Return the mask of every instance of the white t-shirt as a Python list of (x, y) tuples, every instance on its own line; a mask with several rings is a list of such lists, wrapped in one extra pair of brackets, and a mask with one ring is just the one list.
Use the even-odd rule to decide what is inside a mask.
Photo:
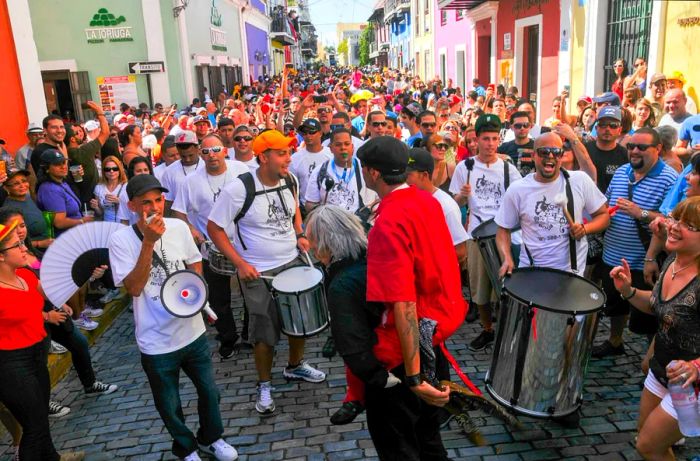
[(122, 184), (118, 184), (114, 190), (110, 192), (108, 189), (106, 184), (102, 183), (98, 183), (95, 187), (94, 194), (99, 204), (103, 211), (103, 221), (114, 222), (118, 222), (117, 214), (118, 210), (121, 206), (121, 203), (117, 204), (106, 201), (106, 194), (121, 196), (119, 195), (126, 190), (126, 183)]
[[(293, 260), (298, 254), (295, 230), (293, 226), (293, 219), (298, 205), (291, 190), (287, 188), (278, 191), (272, 190), (284, 185), (283, 180), (274, 188), (264, 187), (254, 172), (255, 191), (268, 191), (256, 196), (243, 218), (237, 223), (238, 229), (234, 231), (233, 246), (240, 256), (259, 271), (264, 271), (276, 268)], [(244, 183), (237, 177), (221, 191), (221, 195), (214, 205), (209, 216), (210, 220), (224, 229), (231, 225), (241, 209), (246, 195)], [(238, 234), (246, 245), (245, 250)]]
[[(553, 183), (541, 183), (535, 180), (533, 172), (522, 180), (514, 183), (510, 186), (504, 197), (503, 203), (496, 216), (495, 221), (499, 226), (509, 229), (521, 226), (522, 230), (523, 247), (520, 253), (520, 267), (531, 266), (526, 249), (531, 253), (535, 266), (551, 268), (572, 272), (569, 251), (569, 226), (562, 207), (554, 204), (555, 195), (566, 193), (565, 180), (562, 175)], [(598, 189), (595, 184), (586, 173), (579, 171), (570, 171), (570, 180), (574, 203), (574, 221), (581, 224), (584, 213), (591, 215), (606, 203), (606, 197)], [(585, 270), (587, 255), (587, 238), (576, 241), (577, 265), (579, 276)]]
[(117, 222), (128, 221), (128, 224), (131, 225), (135, 224), (139, 219), (139, 217), (136, 213), (131, 211), (128, 206), (129, 199), (127, 193), (125, 186), (119, 194), (119, 198), (120, 202), (117, 212)]
[[(356, 153), (359, 148), (363, 145), (364, 145), (365, 141), (357, 137), (353, 136), (351, 136), (351, 140), (353, 144), (353, 152), (355, 152)], [(322, 142), (322, 146), (324, 147), (328, 147), (329, 149), (331, 138), (328, 138)]]
[(153, 170), (153, 174), (163, 185), (163, 176), (166, 169), (168, 165), (167, 165), (163, 162), (156, 166)]
[[(198, 315), (188, 318), (178, 318), (167, 312), (162, 305), (160, 297), (161, 288), (167, 276), (163, 268), (153, 261), (148, 280), (142, 293), (133, 299), (133, 308), (135, 323), (135, 335), (139, 349), (142, 353), (150, 355), (164, 354), (178, 350), (193, 342), (206, 331), (202, 316)], [(162, 237), (155, 245), (154, 250), (165, 262), (170, 273), (186, 269), (185, 264), (192, 264), (201, 260), (201, 256), (185, 223), (179, 219), (164, 218), (166, 229)], [(143, 244), (130, 226), (117, 231), (110, 237), (109, 250), (110, 264), (116, 286), (123, 286), (123, 280), (135, 267)]]
[(468, 236), (467, 232), (462, 224), (462, 216), (460, 208), (455, 201), (449, 194), (438, 188), (433, 192), (433, 196), (440, 204), (442, 208), (448, 228), (452, 237), (453, 245), (458, 245), (468, 240)]
[(335, 205), (345, 209), (353, 213), (359, 209), (359, 200), (357, 188), (358, 171), (361, 185), (360, 193), (364, 204), (367, 205), (374, 201), (377, 197), (376, 193), (367, 188), (361, 173), (361, 163), (359, 159), (353, 156), (352, 160), (357, 163), (357, 169), (353, 166), (345, 169), (336, 165), (333, 159), (328, 161), (326, 172), (326, 177), (333, 178), (334, 186), (326, 193), (325, 180), (323, 180), (319, 189), (318, 182), (318, 178), (325, 161), (318, 165), (311, 174), (307, 186), (304, 196), (306, 201), (314, 203)]
[(219, 198), (224, 187), (229, 184), (241, 174), (250, 172), (248, 167), (241, 162), (233, 160), (226, 160), (227, 169), (224, 174), (212, 176), (207, 173), (206, 168), (200, 168), (194, 173), (187, 176), (180, 186), (172, 206), (173, 210), (187, 215), (189, 221), (198, 231), (208, 237), (207, 226), (209, 215), (214, 204)]
[(186, 177), (199, 169), (205, 169), (204, 161), (199, 158), (196, 164), (188, 166), (183, 166), (180, 159), (167, 166), (163, 175), (161, 183), (169, 191), (164, 193), (166, 200), (171, 201), (175, 200), (179, 186), (183, 183)]
[[(328, 147), (324, 147), (319, 153), (310, 153), (305, 149), (301, 149), (292, 155), (290, 170), (299, 180), (299, 191), (305, 191), (311, 174), (316, 167), (322, 164), (325, 160), (334, 158)], [(302, 204), (305, 200), (301, 200)]]
[[(504, 185), (504, 161), (499, 158), (493, 163), (487, 165), (474, 156), (474, 165), (470, 175), (466, 165), (466, 161), (462, 161), (456, 167), (450, 185), (449, 191), (457, 196), (469, 177), (472, 193), (468, 200), (468, 204), (470, 215), (468, 226), (468, 238), (472, 239), (471, 233), (482, 223), (495, 217), (498, 210), (501, 206), (505, 192)], [(517, 168), (508, 163), (508, 169), (510, 177), (510, 188), (517, 181), (522, 178)]]

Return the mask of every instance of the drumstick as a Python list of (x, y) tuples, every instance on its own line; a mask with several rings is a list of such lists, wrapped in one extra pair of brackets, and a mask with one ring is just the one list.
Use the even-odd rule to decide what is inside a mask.
[(570, 226), (573, 226), (575, 222), (570, 213), (567, 207), (568, 203), (568, 200), (565, 194), (561, 193), (557, 193), (554, 198), (554, 203), (561, 207)]
[(274, 280), (275, 277), (271, 276), (260, 275), (259, 278), (264, 279), (270, 280)]
[(304, 251), (304, 254), (310, 267), (312, 267), (313, 269), (314, 266), (308, 253), (309, 252)]

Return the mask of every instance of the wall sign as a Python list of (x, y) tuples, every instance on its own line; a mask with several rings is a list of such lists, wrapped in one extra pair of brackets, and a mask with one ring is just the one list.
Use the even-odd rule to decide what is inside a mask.
[(138, 98), (136, 86), (136, 75), (129, 75), (127, 76), (97, 77), (97, 81), (101, 107), (105, 111), (118, 111), (121, 103), (125, 103), (132, 107), (139, 106)]
[(512, 38), (511, 33), (504, 33), (504, 44), (503, 49), (504, 51), (508, 51), (511, 50), (511, 42)]
[(210, 40), (212, 49), (218, 51), (227, 51), (226, 41), (226, 32), (218, 28), (222, 27), (222, 16), (219, 12), (215, 4), (216, 0), (212, 0), (210, 16)]
[(100, 8), (93, 16), (89, 24), (90, 27), (85, 29), (86, 41), (91, 44), (102, 43), (106, 41), (113, 42), (122, 42), (133, 41), (131, 26), (118, 26), (126, 22), (125, 16), (116, 17), (105, 8)]
[(700, 17), (690, 17), (686, 18), (679, 18), (677, 21), (678, 25), (682, 27), (686, 27), (700, 25)]

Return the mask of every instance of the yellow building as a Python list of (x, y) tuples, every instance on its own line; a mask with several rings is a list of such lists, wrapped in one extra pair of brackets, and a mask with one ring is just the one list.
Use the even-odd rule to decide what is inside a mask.
[(429, 80), (435, 77), (437, 73), (435, 66), (434, 48), (433, 31), (434, 27), (433, 14), (435, 14), (435, 3), (431, 0), (411, 0), (411, 30), (414, 72), (420, 76), (423, 81)]
[[(366, 23), (337, 23), (336, 28), (337, 40), (336, 51), (339, 65), (346, 66), (352, 66), (359, 65), (359, 39), (361, 32), (367, 25)], [(344, 40), (347, 40), (348, 49), (346, 54), (338, 52), (338, 48)]]

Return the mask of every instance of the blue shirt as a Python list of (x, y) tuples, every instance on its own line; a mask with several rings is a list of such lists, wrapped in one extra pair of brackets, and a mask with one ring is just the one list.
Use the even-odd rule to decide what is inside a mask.
[(365, 126), (365, 118), (362, 116), (358, 116), (354, 118), (351, 122), (351, 124), (358, 132), (362, 132)]
[(700, 144), (700, 114), (689, 117), (683, 121), (679, 133), (679, 140), (688, 141), (688, 147), (692, 147), (696, 145)]
[(677, 204), (686, 198), (687, 184), (686, 176), (692, 171), (692, 164), (689, 164), (682, 170), (671, 189), (666, 196), (659, 210), (663, 215), (667, 215), (674, 209)]
[[(643, 179), (635, 183), (633, 169), (629, 163), (619, 167), (612, 178), (606, 193), (608, 200), (609, 206), (615, 206), (619, 198), (629, 199), (628, 185), (632, 182), (632, 201), (644, 210), (658, 211), (666, 195), (673, 185), (678, 175), (676, 171), (659, 159)], [(619, 210), (610, 220), (610, 225), (605, 234), (604, 240), (603, 261), (610, 266), (617, 266), (624, 257), (633, 270), (643, 270), (646, 249), (643, 245), (637, 227), (635, 219)], [(648, 224), (641, 225), (648, 230)]]
[(414, 135), (410, 136), (406, 141), (406, 144), (410, 147), (412, 147), (416, 140), (421, 139), (423, 138), (422, 134), (423, 133), (419, 131)]

